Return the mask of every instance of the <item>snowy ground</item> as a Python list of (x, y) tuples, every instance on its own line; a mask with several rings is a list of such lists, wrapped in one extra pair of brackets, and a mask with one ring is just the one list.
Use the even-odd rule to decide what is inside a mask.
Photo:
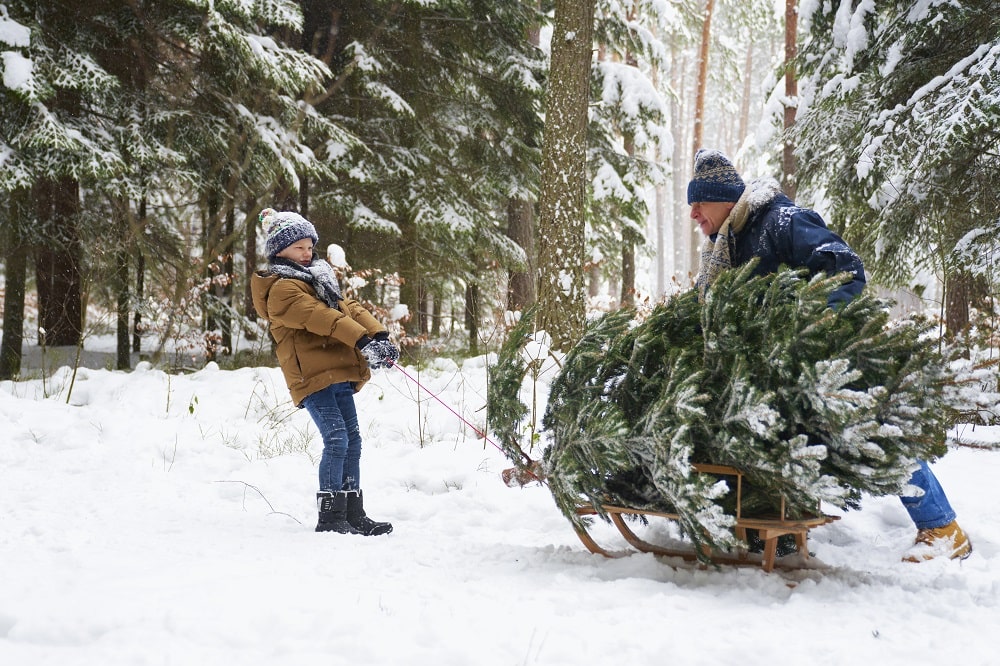
[[(1000, 513), (994, 488), (1000, 473), (1000, 450), (957, 446), (934, 466), (976, 547), (967, 561), (900, 562), (915, 533), (897, 498), (872, 498), (838, 522), (813, 532), (809, 543), (821, 568), (769, 575), (753, 568), (710, 570), (640, 554), (610, 560), (587, 553), (543, 486), (507, 489), (498, 477), (507, 460), (396, 369), (381, 371), (358, 397), (365, 443), (362, 472), (369, 515), (394, 522), (395, 532), (382, 538), (315, 533), (314, 493), (319, 441), (306, 412), (292, 409), (278, 369), (219, 370), (213, 366), (187, 376), (168, 375), (144, 366), (130, 373), (80, 369), (68, 401), (69, 368), (29, 382), (0, 382), (0, 664), (11, 665), (363, 665), (680, 664), (998, 664), (994, 630), (1000, 623)], [(485, 363), (481, 357), (458, 367), (447, 360), (419, 373), (418, 380), (478, 426), (484, 421)], [(964, 443), (997, 447), (1000, 430), (962, 428)], [(600, 542), (624, 550), (622, 538), (602, 523), (593, 532)]]

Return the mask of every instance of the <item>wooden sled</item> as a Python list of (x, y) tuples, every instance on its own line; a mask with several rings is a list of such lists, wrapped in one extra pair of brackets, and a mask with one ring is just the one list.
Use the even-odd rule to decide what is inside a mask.
[[(735, 468), (723, 465), (693, 464), (693, 468), (699, 473), (736, 477), (736, 514), (735, 535), (745, 543), (748, 529), (758, 530), (759, 537), (764, 543), (764, 549), (758, 560), (744, 549), (731, 553), (706, 551), (705, 555), (714, 563), (737, 565), (759, 565), (766, 572), (771, 572), (776, 566), (778, 538), (787, 534), (794, 535), (798, 552), (801, 558), (808, 559), (807, 535), (809, 530), (838, 520), (839, 516), (826, 515), (819, 512), (814, 516), (796, 519), (787, 518), (784, 499), (781, 500), (779, 514), (775, 516), (742, 517), (743, 473)], [(611, 505), (601, 505), (601, 511), (591, 505), (584, 505), (576, 509), (577, 515), (584, 516), (606, 513), (630, 545), (642, 552), (682, 558), (689, 561), (698, 559), (697, 553), (690, 549), (669, 548), (649, 543), (638, 537), (627, 524), (624, 516), (652, 516), (675, 520), (679, 519), (678, 514)], [(598, 545), (583, 527), (576, 527), (577, 535), (590, 552), (608, 557), (616, 557), (613, 553)]]

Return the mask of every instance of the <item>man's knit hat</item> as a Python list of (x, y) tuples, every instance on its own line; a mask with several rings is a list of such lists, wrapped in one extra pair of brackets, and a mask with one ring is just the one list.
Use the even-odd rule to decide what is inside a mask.
[(714, 150), (700, 149), (695, 156), (694, 175), (688, 186), (687, 199), (689, 205), (698, 202), (738, 202), (745, 189), (745, 184), (733, 165), (721, 152)]
[(271, 208), (266, 208), (259, 213), (259, 220), (267, 236), (265, 249), (268, 260), (272, 260), (280, 252), (297, 241), (307, 238), (311, 238), (314, 244), (318, 242), (318, 235), (313, 224), (297, 213), (289, 211), (278, 212)]

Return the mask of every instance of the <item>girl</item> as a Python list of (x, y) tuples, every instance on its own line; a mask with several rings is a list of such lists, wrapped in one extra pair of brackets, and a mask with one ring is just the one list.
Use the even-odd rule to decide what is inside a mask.
[(268, 267), (252, 275), (251, 288), (254, 305), (260, 317), (268, 322), (277, 356), (294, 404), (308, 410), (323, 439), (323, 451), (319, 466), (318, 519), (316, 531), (371, 535), (387, 534), (392, 531), (391, 523), (374, 521), (366, 516), (360, 486), (361, 438), (353, 395), (371, 378), (370, 369), (389, 367), (399, 359), (399, 350), (389, 341), (386, 329), (358, 301), (343, 298), (331, 266), (313, 254), (318, 237), (314, 226), (301, 215), (267, 208), (258, 215), (265, 232)]

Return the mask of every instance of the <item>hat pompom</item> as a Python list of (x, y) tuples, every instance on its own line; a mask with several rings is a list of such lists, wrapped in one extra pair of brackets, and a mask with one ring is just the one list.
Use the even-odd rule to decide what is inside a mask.
[(269, 233), (275, 222), (276, 221), (277, 211), (272, 208), (264, 208), (259, 214), (258, 218), (259, 222), (263, 227), (265, 233)]

